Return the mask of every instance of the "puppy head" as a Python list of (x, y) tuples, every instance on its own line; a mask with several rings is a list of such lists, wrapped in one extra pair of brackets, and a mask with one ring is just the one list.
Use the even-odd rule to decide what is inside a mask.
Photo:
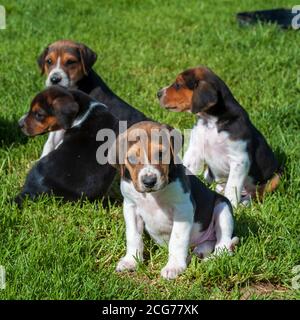
[(48, 87), (52, 85), (58, 85), (69, 88), (72, 88), (76, 87), (77, 82), (81, 80), (90, 70), (94, 64), (97, 58), (96, 53), (86, 46), (86, 45), (67, 40), (60, 40), (53, 43), (46, 47), (38, 59), (38, 64), (43, 75), (45, 73), (47, 77), (46, 82), (46, 86)]
[(183, 112), (185, 111), (195, 113), (195, 114), (205, 112), (217, 105), (221, 96), (221, 88), (222, 80), (217, 77), (210, 69), (203, 67), (196, 67), (198, 68), (189, 69), (178, 75), (174, 83), (158, 91), (157, 95), (161, 106), (169, 110), (179, 112)]
[(29, 136), (36, 136), (48, 132), (57, 130), (70, 128), (79, 110), (79, 106), (70, 92), (62, 87), (57, 86), (53, 86), (41, 92), (34, 98), (31, 104), (29, 112), (24, 115), (19, 121), (19, 126), (23, 132), (25, 134)]
[[(121, 173), (121, 177), (126, 178), (132, 181), (135, 188), (138, 192), (150, 192), (157, 191), (165, 187), (169, 181), (169, 175), (174, 166), (175, 151), (178, 147), (175, 148), (174, 141), (180, 134), (168, 126), (149, 121), (143, 121), (132, 126), (118, 137), (112, 152), (116, 157), (116, 167), (120, 168)], [(181, 148), (181, 140), (179, 143)], [(110, 159), (112, 165), (113, 163)]]

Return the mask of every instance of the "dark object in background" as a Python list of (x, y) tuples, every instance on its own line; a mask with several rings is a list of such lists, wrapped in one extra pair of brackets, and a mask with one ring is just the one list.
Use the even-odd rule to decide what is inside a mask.
[(281, 28), (286, 29), (291, 28), (292, 26), (292, 21), (293, 17), (297, 15), (299, 13), (292, 13), (291, 9), (278, 8), (278, 9), (265, 10), (249, 12), (242, 12), (237, 14), (237, 19), (240, 25), (245, 26), (243, 25), (248, 25), (256, 23), (259, 21), (264, 22), (270, 23), (274, 23), (278, 24)]

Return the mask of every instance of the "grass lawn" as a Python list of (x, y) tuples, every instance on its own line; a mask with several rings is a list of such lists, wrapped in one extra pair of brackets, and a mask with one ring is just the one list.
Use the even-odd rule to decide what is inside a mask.
[[(300, 80), (299, 66), (300, 62), (299, 47), (300, 31), (283, 31), (272, 25), (260, 25), (240, 28), (235, 19), (235, 14), (240, 11), (278, 7), (293, 6), (296, 1), (257, 0), (229, 1), (156, 1), (152, 0), (102, 1), (41, 0), (23, 1), (2, 0), (7, 12), (7, 30), (0, 30), (0, 264), (6, 268), (6, 290), (0, 290), (0, 299), (278, 299), (300, 299), (300, 291), (292, 288), (293, 268), (300, 264), (299, 236), (300, 224), (299, 206), (300, 202), (300, 104), (299, 100)], [(237, 235), (242, 239), (234, 257), (222, 257), (206, 262), (200, 262), (194, 257), (185, 273), (172, 282), (160, 278), (160, 270), (167, 261), (167, 249), (158, 247), (146, 237), (146, 260), (136, 273), (118, 274), (114, 272), (117, 261), (125, 253), (125, 230), (121, 205), (104, 210), (100, 203), (64, 204), (49, 197), (35, 203), (27, 202), (22, 213), (6, 201), (17, 194), (33, 161), (39, 157), (47, 136), (28, 139), (17, 129), (17, 119), (27, 111), (32, 97), (43, 88), (44, 84), (36, 63), (37, 56), (47, 44), (62, 38), (67, 38), (86, 43), (99, 54), (95, 69), (118, 95), (156, 120), (170, 124), (179, 129), (191, 128), (195, 120), (192, 115), (170, 113), (160, 108), (156, 98), (157, 89), (166, 85), (183, 69), (201, 64), (209, 66), (229, 85), (237, 99), (248, 111), (254, 123), (267, 138), (280, 160), (285, 162), (285, 176), (277, 192), (267, 196), (263, 204), (259, 203), (235, 211)]]

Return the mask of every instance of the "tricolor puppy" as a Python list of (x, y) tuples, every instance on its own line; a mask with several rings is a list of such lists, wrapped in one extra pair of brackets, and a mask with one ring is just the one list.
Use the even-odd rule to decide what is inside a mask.
[[(123, 208), (126, 226), (127, 252), (117, 265), (116, 271), (135, 270), (137, 263), (137, 259), (143, 260), (143, 242), (142, 237), (144, 226), (152, 238), (159, 244), (168, 244), (169, 252), (169, 258), (166, 266), (162, 269), (161, 274), (164, 278), (171, 279), (176, 277), (186, 269), (188, 252), (190, 246), (194, 248), (194, 253), (201, 257), (205, 257), (212, 252), (219, 253), (224, 250), (232, 251), (237, 243), (239, 238), (232, 238), (234, 224), (230, 202), (225, 197), (210, 190), (194, 175), (186, 175), (182, 164), (177, 164), (177, 157), (174, 151), (182, 144), (178, 142), (178, 133), (174, 134), (170, 127), (149, 121), (145, 121), (134, 125), (117, 138), (115, 148), (110, 149), (110, 161), (117, 164), (121, 172), (121, 191), (124, 198), (124, 204)], [(116, 158), (112, 156), (117, 149)]]
[(32, 199), (42, 194), (50, 194), (61, 197), (67, 200), (77, 200), (81, 198), (87, 198), (91, 200), (105, 196), (115, 176), (116, 170), (108, 164), (100, 165), (96, 159), (96, 152), (103, 142), (95, 141), (98, 130), (106, 128), (117, 132), (118, 126), (117, 119), (107, 110), (106, 106), (95, 100), (79, 90), (70, 90), (57, 86), (48, 88), (37, 95), (33, 100), (29, 112), (19, 120), (20, 129), (28, 136), (33, 136), (64, 129), (64, 139), (53, 151), (38, 161), (30, 171), (20, 194), (16, 199), (17, 203), (21, 205), (23, 198), (27, 196)]
[[(97, 59), (97, 54), (87, 46), (83, 44), (68, 40), (59, 40), (46, 47), (38, 59), (38, 64), (42, 73), (46, 75), (46, 87), (57, 85), (72, 89), (78, 89), (86, 93), (107, 106), (109, 111), (118, 119), (128, 121), (128, 127), (133, 123), (146, 119), (145, 115), (140, 112), (129, 105), (113, 93), (101, 78), (95, 72), (92, 68)], [(43, 150), (41, 157), (45, 156), (54, 149), (56, 145), (63, 140), (64, 130), (51, 132)]]
[(235, 207), (241, 200), (247, 204), (251, 197), (262, 196), (266, 192), (274, 190), (279, 183), (279, 165), (270, 147), (263, 136), (252, 124), (247, 113), (236, 100), (229, 89), (223, 81), (209, 69), (204, 66), (187, 70), (178, 75), (174, 83), (167, 87), (160, 90), (157, 94), (161, 105), (168, 110), (180, 112), (186, 111), (196, 114), (197, 122), (192, 131), (189, 146), (184, 156), (183, 163), (194, 175), (207, 163), (208, 169), (205, 174), (206, 179), (210, 181), (214, 180), (218, 183), (217, 190), (221, 191), (225, 189), (225, 195)]

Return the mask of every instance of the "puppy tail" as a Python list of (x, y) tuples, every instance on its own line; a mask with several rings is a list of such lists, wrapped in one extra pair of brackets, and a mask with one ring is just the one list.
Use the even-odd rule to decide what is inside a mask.
[(283, 168), (283, 164), (266, 184), (262, 185), (259, 191), (259, 195), (261, 199), (263, 197), (265, 193), (269, 193), (274, 191), (279, 185), (284, 171)]

